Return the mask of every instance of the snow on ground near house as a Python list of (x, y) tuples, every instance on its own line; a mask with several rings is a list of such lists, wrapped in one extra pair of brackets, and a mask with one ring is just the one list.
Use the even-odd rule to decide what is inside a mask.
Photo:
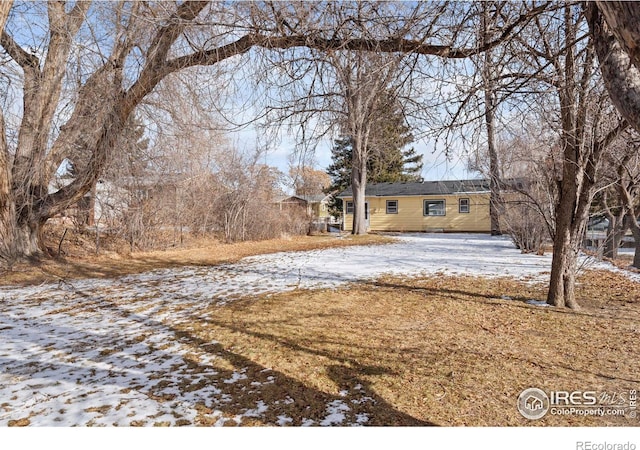
[[(176, 330), (176, 326), (198, 320), (207, 321), (202, 306), (219, 305), (240, 297), (303, 288), (335, 287), (343, 283), (373, 278), (383, 274), (408, 275), (443, 273), (524, 278), (544, 281), (548, 276), (551, 257), (519, 254), (508, 239), (483, 235), (416, 234), (400, 236), (397, 243), (380, 246), (348, 247), (303, 252), (281, 253), (246, 258), (237, 263), (217, 266), (161, 270), (109, 280), (82, 280), (30, 287), (0, 287), (0, 425), (8, 425), (10, 421), (28, 418), (31, 426), (195, 424), (197, 416), (212, 425), (240, 424), (249, 420), (266, 421), (275, 425), (363, 425), (371, 418), (358, 407), (376, 401), (359, 385), (337, 396), (321, 393), (317, 396), (327, 401), (325, 411), (304, 416), (304, 405), (295, 405), (302, 400), (285, 395), (269, 404), (263, 399), (262, 392), (286, 377), (240, 357), (233, 358), (213, 340), (196, 344)], [(293, 418), (281, 414), (270, 422), (264, 416), (278, 405), (294, 405), (302, 417)]]

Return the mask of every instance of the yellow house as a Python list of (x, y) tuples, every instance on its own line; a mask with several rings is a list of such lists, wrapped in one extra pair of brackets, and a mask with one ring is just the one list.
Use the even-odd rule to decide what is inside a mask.
[[(383, 183), (367, 185), (365, 193), (365, 217), (369, 231), (396, 231), (405, 232), (430, 231), (453, 232), (490, 232), (489, 199), (489, 180), (456, 180), (448, 181)], [(352, 231), (354, 203), (351, 186), (337, 197), (343, 200), (343, 224), (346, 231)]]

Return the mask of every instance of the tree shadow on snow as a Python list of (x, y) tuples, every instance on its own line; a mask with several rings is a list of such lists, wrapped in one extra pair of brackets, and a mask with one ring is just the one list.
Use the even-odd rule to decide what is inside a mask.
[[(129, 391), (137, 391), (142, 396), (158, 403), (158, 410), (172, 412), (178, 425), (250, 425), (329, 426), (354, 425), (399, 426), (429, 426), (433, 424), (400, 411), (374, 391), (367, 377), (389, 373), (387, 369), (377, 366), (364, 366), (329, 352), (321, 352), (262, 333), (260, 337), (301, 352), (328, 358), (336, 364), (318, 364), (317, 372), (323, 372), (339, 389), (339, 394), (330, 394), (308, 382), (267, 367), (212, 340), (202, 338), (192, 331), (158, 320), (154, 315), (131, 311), (115, 303), (102, 300), (93, 304), (90, 293), (77, 291), (78, 310), (86, 309), (136, 324), (134, 335), (128, 335), (126, 326), (110, 328), (106, 337), (103, 332), (51, 323), (49, 332), (57, 335), (49, 352), (29, 357), (20, 365), (9, 357), (0, 359), (1, 371), (24, 378), (44, 380), (52, 385), (69, 384), (80, 387), (95, 398), (95, 410), (91, 412), (92, 420), (86, 421), (87, 413), (78, 415), (78, 425), (105, 424), (123, 423), (122, 413), (112, 406), (102, 405), (103, 388), (119, 387), (126, 398)], [(51, 425), (55, 425), (62, 415), (73, 413), (75, 400), (86, 405), (86, 398), (70, 397), (63, 410), (49, 410)], [(2, 415), (2, 421), (20, 419), (31, 413), (16, 403)], [(163, 422), (152, 410), (146, 418), (128, 421), (126, 425), (152, 425)], [(77, 350), (78, 360), (57, 359), (55, 351), (67, 354), (79, 345), (85, 347)], [(34, 339), (33, 346), (42, 343), (38, 333), (26, 333), (21, 339)], [(197, 411), (195, 421), (180, 415), (185, 408)], [(193, 320), (207, 325), (206, 319), (198, 318), (199, 311), (192, 311)], [(104, 351), (86, 349), (96, 341)], [(78, 380), (79, 369), (87, 376)], [(166, 336), (160, 343), (155, 336)], [(98, 367), (101, 372), (96, 374), (92, 367)], [(94, 342), (95, 333), (102, 337)], [(225, 326), (211, 321), (210, 325)], [(69, 311), (70, 317), (79, 311)]]

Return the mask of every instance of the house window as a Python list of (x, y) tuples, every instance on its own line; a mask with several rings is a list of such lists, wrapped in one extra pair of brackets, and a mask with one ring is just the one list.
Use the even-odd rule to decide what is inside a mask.
[(424, 200), (424, 216), (445, 216), (445, 200)]
[(386, 214), (398, 214), (398, 200), (387, 200), (386, 203)]
[(345, 210), (346, 214), (353, 214), (354, 212), (354, 203), (351, 201), (347, 201)]
[(469, 213), (470, 211), (470, 202), (468, 198), (460, 198), (459, 201), (459, 213)]

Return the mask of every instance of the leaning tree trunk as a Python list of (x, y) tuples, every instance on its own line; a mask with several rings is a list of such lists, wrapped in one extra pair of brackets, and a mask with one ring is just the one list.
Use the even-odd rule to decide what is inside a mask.
[(600, 68), (605, 86), (613, 103), (618, 111), (636, 131), (640, 131), (640, 55), (638, 43), (640, 43), (640, 2), (603, 2), (585, 2), (585, 8)]
[(640, 70), (640, 3), (629, 1), (616, 1), (608, 0), (606, 1), (595, 1), (597, 7), (604, 17), (610, 31), (627, 54), (633, 64)]

